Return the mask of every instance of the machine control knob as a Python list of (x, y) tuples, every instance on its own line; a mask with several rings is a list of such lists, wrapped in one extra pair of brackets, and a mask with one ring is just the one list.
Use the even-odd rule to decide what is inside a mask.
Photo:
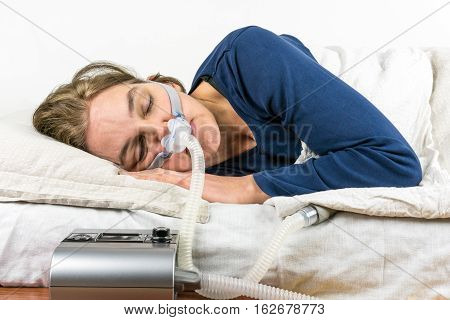
[(90, 241), (92, 238), (92, 236), (88, 234), (84, 234), (78, 233), (80, 234), (73, 234), (68, 237), (68, 240), (77, 241)]
[(161, 243), (170, 242), (172, 238), (170, 231), (170, 229), (166, 227), (154, 227), (152, 231), (152, 242), (157, 242)]

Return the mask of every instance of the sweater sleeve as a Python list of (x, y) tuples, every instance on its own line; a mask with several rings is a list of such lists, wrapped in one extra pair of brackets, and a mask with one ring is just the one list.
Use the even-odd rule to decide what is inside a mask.
[(285, 126), (293, 127), (296, 136), (307, 144), (310, 149), (321, 156), (317, 159), (310, 159), (302, 164), (293, 164), (285, 167), (253, 173), (253, 177), (262, 191), (271, 196), (289, 196), (333, 189), (356, 187), (399, 187), (416, 186), (421, 181), (422, 173), (419, 161), (412, 148), (391, 122), (370, 102), (353, 88), (321, 66), (299, 40), (289, 35), (277, 35), (263, 28), (253, 26), (248, 28), (237, 37), (227, 53), (235, 66), (235, 76), (241, 89), (241, 96), (256, 113), (267, 115), (266, 121), (277, 119)]

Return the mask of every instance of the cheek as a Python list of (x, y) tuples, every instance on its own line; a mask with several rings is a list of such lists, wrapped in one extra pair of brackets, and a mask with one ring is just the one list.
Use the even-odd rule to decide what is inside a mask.
[(219, 129), (216, 123), (212, 122), (206, 122), (205, 124), (199, 127), (196, 127), (196, 137), (201, 145), (205, 153), (213, 153), (217, 151), (220, 144), (221, 138)]

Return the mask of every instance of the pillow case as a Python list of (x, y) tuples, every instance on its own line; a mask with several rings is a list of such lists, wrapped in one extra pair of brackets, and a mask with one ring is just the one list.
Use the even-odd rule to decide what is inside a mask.
[(432, 131), (434, 140), (439, 151), (440, 151), (438, 159), (440, 164), (449, 172), (450, 172), (450, 103), (450, 47), (433, 47), (431, 48), (426, 48), (425, 50), (432, 64), (433, 72), (433, 92), (430, 100), (431, 106)]

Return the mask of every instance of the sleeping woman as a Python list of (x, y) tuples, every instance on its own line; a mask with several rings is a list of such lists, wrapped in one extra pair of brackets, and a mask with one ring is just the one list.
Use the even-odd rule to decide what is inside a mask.
[[(162, 138), (168, 134), (168, 121), (173, 118), (169, 96), (163, 85), (171, 86), (179, 97), (184, 115), (204, 151), (206, 169), (203, 199), (212, 202), (235, 203), (262, 203), (272, 196), (291, 196), (333, 189), (369, 187), (409, 187), (418, 185), (422, 178), (421, 166), (413, 149), (389, 120), (370, 102), (354, 89), (320, 65), (310, 51), (299, 39), (287, 34), (278, 35), (259, 26), (247, 26), (231, 32), (214, 48), (197, 70), (188, 93), (177, 78), (155, 74), (144, 81), (125, 68), (108, 62), (91, 63), (76, 73), (71, 82), (60, 86), (50, 94), (34, 113), (33, 125), (41, 133), (114, 163), (122, 168), (119, 172), (136, 178), (165, 182), (189, 189), (191, 174), (191, 159), (188, 151), (174, 154), (163, 162), (160, 167), (149, 169), (156, 156), (163, 151)], [(298, 163), (303, 146), (312, 151), (315, 156)]]

